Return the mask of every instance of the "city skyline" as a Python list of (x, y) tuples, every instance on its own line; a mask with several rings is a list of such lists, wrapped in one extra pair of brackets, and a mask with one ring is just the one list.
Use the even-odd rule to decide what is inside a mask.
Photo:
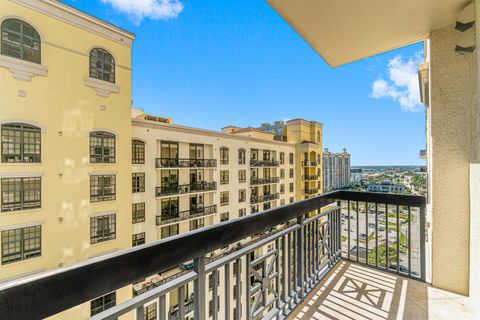
[(133, 106), (150, 113), (172, 118), (177, 124), (220, 131), (223, 126), (258, 127), (261, 123), (298, 118), (318, 121), (324, 124), (324, 146), (340, 151), (345, 146), (352, 153), (352, 165), (423, 165), (424, 161), (418, 158), (419, 150), (425, 149), (425, 115), (417, 100), (415, 87), (416, 75), (411, 72), (423, 51), (423, 43), (417, 44), (334, 69), (330, 67), (264, 1), (223, 2), (207, 1), (200, 4), (189, 0), (167, 2), (182, 3), (183, 7), (171, 7), (171, 15), (148, 13), (142, 1), (137, 8), (119, 4), (129, 2), (116, 0), (83, 2), (64, 0), (66, 3), (137, 34), (133, 51)]

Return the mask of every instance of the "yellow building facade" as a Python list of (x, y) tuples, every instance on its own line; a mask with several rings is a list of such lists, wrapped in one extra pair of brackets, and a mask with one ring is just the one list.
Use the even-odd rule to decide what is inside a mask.
[[(0, 164), (1, 196), (0, 226), (2, 253), (0, 267), (0, 281), (7, 281), (26, 275), (64, 266), (131, 246), (131, 48), (134, 35), (76, 10), (57, 1), (45, 0), (2, 0), (0, 4), (0, 23), (2, 30), (0, 65), (0, 114), (2, 159)], [(59, 314), (57, 318), (80, 319), (90, 317), (90, 304), (85, 304), (66, 314)], [(115, 299), (119, 301), (131, 297), (131, 289), (122, 289), (117, 292)]]

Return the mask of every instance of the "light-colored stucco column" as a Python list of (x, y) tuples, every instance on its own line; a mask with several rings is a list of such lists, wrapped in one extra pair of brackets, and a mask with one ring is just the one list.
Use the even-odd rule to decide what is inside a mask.
[(480, 66), (480, 0), (475, 0), (475, 38), (476, 48), (474, 57), (475, 59), (475, 86), (476, 92), (475, 97), (475, 101), (472, 112), (472, 160), (470, 166), (470, 285), (470, 296), (478, 309), (480, 309)]
[(430, 37), (430, 52), (431, 102), (428, 123), (429, 161), (430, 189), (429, 198), (432, 214), (432, 285), (450, 291), (465, 295), (469, 295), (470, 268), (470, 179), (472, 116), (475, 89), (474, 58), (472, 54), (459, 55), (455, 52), (455, 48), (462, 36), (462, 32), (456, 31), (453, 24), (431, 32)]

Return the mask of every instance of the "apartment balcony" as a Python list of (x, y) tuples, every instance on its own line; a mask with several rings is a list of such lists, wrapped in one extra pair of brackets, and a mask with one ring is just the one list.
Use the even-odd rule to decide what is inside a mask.
[(314, 161), (306, 160), (302, 162), (302, 165), (305, 167), (314, 167), (318, 166), (318, 162), (316, 161)]
[(178, 158), (156, 158), (156, 168), (213, 168), (217, 167), (217, 159), (200, 159)]
[(202, 206), (183, 211), (173, 210), (168, 211), (156, 216), (156, 225), (159, 226), (167, 224), (174, 223), (182, 221), (209, 215), (217, 213), (217, 207), (218, 206), (214, 205), (204, 207)]
[(278, 177), (259, 178), (254, 178), (252, 177), (249, 184), (254, 185), (271, 184), (280, 182), (280, 178)]
[(279, 193), (276, 193), (272, 194), (267, 194), (260, 196), (256, 195), (252, 195), (250, 199), (250, 203), (252, 204), (256, 204), (274, 200), (279, 199)]
[[(160, 319), (182, 319), (193, 309), (194, 319), (208, 319), (210, 310), (214, 319), (270, 319), (277, 318), (300, 319), (426, 319), (435, 315), (460, 319), (475, 319), (474, 312), (464, 298), (432, 287), (425, 283), (426, 272), (425, 239), (425, 197), (415, 196), (344, 191), (337, 191), (251, 215), (246, 216), (153, 243), (116, 252), (68, 267), (51, 270), (0, 285), (0, 313), (4, 319), (37, 319), (49, 317), (98, 297), (193, 260), (193, 269), (179, 273), (170, 281), (165, 281), (93, 316), (91, 320), (114, 319), (126, 314), (128, 319), (144, 319), (145, 304), (157, 301)], [(215, 259), (206, 258), (216, 250), (235, 245), (258, 234), (263, 236)], [(181, 303), (173, 310), (167, 307), (167, 296), (174, 291)], [(193, 299), (185, 299), (185, 287), (188, 283), (193, 289)], [(212, 290), (207, 289), (210, 275), (212, 280)], [(314, 210), (320, 214), (309, 216)]]
[(202, 181), (183, 185), (172, 184), (156, 187), (156, 197), (168, 196), (185, 194), (203, 192), (215, 191), (217, 187), (215, 182), (210, 182)]
[(250, 162), (250, 166), (253, 167), (278, 167), (279, 165), (279, 161), (273, 160), (251, 160)]
[(302, 179), (306, 181), (311, 181), (318, 180), (319, 176), (317, 175), (304, 175), (303, 174)]
[(319, 191), (319, 189), (318, 188), (315, 188), (311, 189), (306, 189), (302, 190), (302, 193), (306, 195), (313, 195), (318, 193)]

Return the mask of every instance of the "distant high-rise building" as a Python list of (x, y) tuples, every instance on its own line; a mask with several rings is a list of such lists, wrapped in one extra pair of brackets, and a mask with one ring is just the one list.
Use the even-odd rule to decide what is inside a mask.
[(337, 189), (348, 187), (350, 184), (350, 155), (344, 148), (342, 153), (332, 153), (326, 147), (323, 153), (323, 188), (324, 192), (328, 192)]
[(362, 177), (363, 169), (359, 168), (354, 168), (350, 169), (350, 183), (359, 183), (362, 181)]

